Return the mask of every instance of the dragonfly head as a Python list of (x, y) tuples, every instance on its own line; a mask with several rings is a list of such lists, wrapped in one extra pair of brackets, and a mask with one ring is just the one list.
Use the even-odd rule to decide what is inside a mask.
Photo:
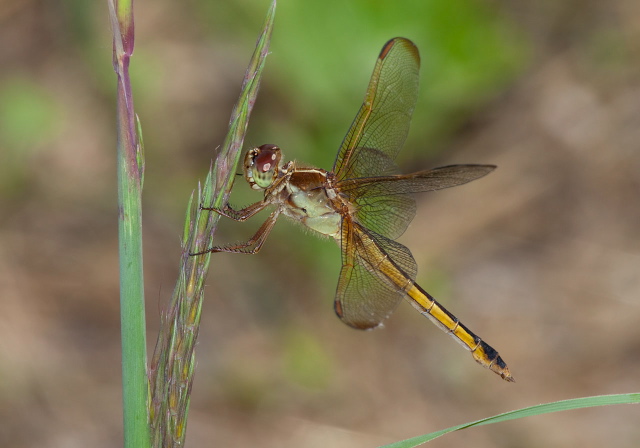
[(250, 185), (252, 189), (261, 190), (269, 188), (277, 178), (282, 168), (281, 163), (281, 151), (278, 146), (271, 144), (265, 144), (258, 147), (254, 148), (247, 152), (244, 162), (244, 174), (247, 181)]

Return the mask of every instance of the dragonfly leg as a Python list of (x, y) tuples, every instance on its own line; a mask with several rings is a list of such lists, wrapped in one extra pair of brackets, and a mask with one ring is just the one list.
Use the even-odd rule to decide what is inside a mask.
[(273, 212), (248, 241), (231, 245), (223, 246), (215, 246), (200, 252), (190, 253), (191, 256), (200, 255), (208, 253), (222, 252), (246, 254), (250, 254), (250, 255), (258, 253), (274, 226), (281, 211), (279, 208)]
[(235, 221), (243, 222), (252, 217), (271, 203), (264, 201), (260, 201), (239, 210), (234, 210), (228, 203), (222, 208), (200, 206), (201, 211), (202, 210), (214, 211), (220, 215), (231, 219)]

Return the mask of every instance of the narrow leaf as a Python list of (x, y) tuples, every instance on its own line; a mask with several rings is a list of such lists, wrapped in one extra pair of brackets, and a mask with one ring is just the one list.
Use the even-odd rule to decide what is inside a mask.
[(386, 445), (378, 448), (413, 448), (437, 438), (448, 433), (476, 426), (490, 424), (527, 417), (562, 411), (601, 406), (620, 404), (636, 404), (640, 403), (640, 393), (628, 393), (630, 394), (608, 395), (579, 398), (537, 405), (501, 414), (469, 423), (459, 425), (439, 431)]

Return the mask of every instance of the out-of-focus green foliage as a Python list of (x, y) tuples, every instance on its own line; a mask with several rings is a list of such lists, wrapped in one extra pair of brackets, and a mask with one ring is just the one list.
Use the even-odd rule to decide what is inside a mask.
[(9, 197), (19, 190), (26, 180), (26, 160), (46, 142), (54, 137), (61, 124), (61, 114), (58, 106), (53, 98), (45, 89), (33, 82), (26, 76), (16, 76), (0, 84), (0, 149), (3, 154), (3, 162), (0, 166), (0, 191), (2, 195)]
[(10, 149), (17, 151), (27, 150), (52, 138), (60, 119), (59, 112), (54, 101), (45, 89), (33, 82), (27, 76), (18, 76), (4, 82), (0, 91), (0, 144)]

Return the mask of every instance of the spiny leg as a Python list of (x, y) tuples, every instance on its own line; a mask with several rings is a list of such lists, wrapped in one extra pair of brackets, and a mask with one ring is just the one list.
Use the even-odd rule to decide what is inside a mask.
[(236, 221), (242, 222), (245, 221), (261, 211), (271, 203), (267, 201), (260, 201), (238, 210), (234, 209), (227, 204), (221, 209), (214, 207), (208, 207), (200, 206), (200, 210), (214, 211), (220, 215)]
[(225, 246), (215, 246), (204, 251), (192, 253), (188, 254), (192, 256), (201, 255), (208, 253), (222, 252), (248, 254), (252, 255), (258, 253), (274, 226), (281, 211), (279, 208), (270, 215), (251, 238), (246, 242)]

